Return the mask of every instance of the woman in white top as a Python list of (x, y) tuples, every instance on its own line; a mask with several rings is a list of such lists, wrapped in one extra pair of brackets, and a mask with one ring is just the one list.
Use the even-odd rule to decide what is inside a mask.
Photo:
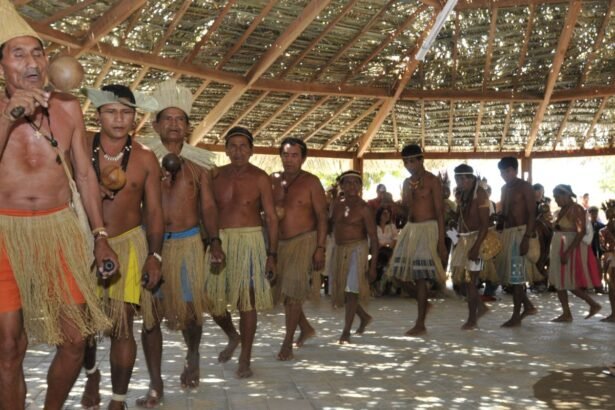
[[(379, 250), (377, 260), (377, 278), (373, 285), (375, 289), (382, 288), (382, 286), (378, 286), (390, 260), (398, 237), (398, 231), (392, 219), (392, 213), (390, 209), (381, 207), (377, 210), (376, 215), (377, 233), (379, 245)], [(381, 293), (376, 291), (375, 293)]]

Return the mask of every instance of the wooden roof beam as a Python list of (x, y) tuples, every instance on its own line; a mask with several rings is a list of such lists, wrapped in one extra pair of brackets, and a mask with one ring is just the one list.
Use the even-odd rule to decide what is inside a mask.
[(362, 121), (368, 116), (372, 114), (383, 102), (379, 100), (374, 103), (365, 111), (342, 129), (321, 146), (321, 149), (325, 149), (334, 142), (342, 137)]
[(255, 137), (261, 133), (264, 129), (280, 115), (293, 103), (294, 103), (299, 96), (299, 94), (295, 94), (286, 101), (266, 120), (253, 132), (253, 136)]
[(216, 31), (221, 24), (224, 18), (230, 10), (232, 6), (236, 3), (236, 0), (228, 0), (227, 2), (205, 34), (197, 44), (196, 43), (189, 55), (184, 60), (191, 62), (196, 57), (203, 46), (208, 42), (211, 37)]
[(104, 14), (92, 22), (88, 31), (83, 37), (80, 48), (76, 49), (70, 49), (67, 54), (76, 57), (80, 56), (98, 43), (100, 39), (109, 33), (114, 28), (120, 24), (138, 10), (145, 4), (146, 0), (140, 0), (126, 1), (118, 0), (115, 4), (108, 9)]
[(587, 77), (597, 53), (601, 49), (602, 45), (606, 31), (609, 25), (609, 20), (615, 6), (615, 0), (610, 0), (608, 8), (602, 21), (600, 29), (598, 31), (594, 45), (583, 66), (583, 69), (579, 79), (578, 86), (582, 86), (586, 83)]
[(44, 19), (39, 21), (43, 24), (51, 24), (55, 22), (73, 14), (85, 8), (95, 2), (97, 0), (83, 0), (85, 1), (78, 2), (68, 7), (62, 9), (58, 12)]
[(261, 58), (250, 70), (245, 76), (246, 84), (238, 85), (234, 86), (211, 111), (207, 114), (203, 120), (195, 129), (189, 139), (189, 143), (195, 145), (205, 135), (211, 130), (228, 109), (238, 101), (241, 97), (249, 88), (276, 60), (292, 43), (312, 22), (325, 7), (328, 6), (331, 0), (312, 0), (300, 14), (261, 57)]
[(464, 10), (498, 8), (509, 8), (523, 6), (534, 6), (546, 4), (563, 4), (569, 2), (565, 0), (460, 0), (456, 6), (456, 10), (462, 11)]
[(500, 151), (502, 151), (509, 128), (512, 117), (512, 112), (514, 107), (514, 103), (511, 102), (508, 106), (508, 110), (505, 118), (503, 130), (500, 142)]
[[(97, 89), (101, 87), (102, 83), (106, 77), (112, 67), (113, 63), (113, 59), (107, 59), (104, 65), (100, 69), (100, 71), (92, 87), (93, 88)], [(85, 114), (89, 108), (91, 101), (88, 98), (83, 105), (82, 110), (83, 114)]]
[(598, 123), (600, 119), (608, 101), (608, 98), (604, 98), (601, 103), (596, 113), (593, 118), (592, 122), (589, 128), (586, 132), (583, 138), (581, 145), (582, 148), (585, 148), (586, 143), (591, 136), (593, 132), (595, 127)]
[(568, 119), (574, 107), (575, 103), (575, 101), (574, 100), (569, 103), (566, 111), (563, 118), (553, 143), (553, 150), (555, 151), (562, 138), (562, 137), (567, 125)]
[(575, 25), (581, 9), (581, 0), (571, 0), (562, 32), (561, 32), (551, 69), (548, 76), (545, 87), (544, 98), (537, 110), (536, 114), (532, 123), (524, 156), (528, 157), (531, 155), (533, 146), (536, 140), (540, 126), (547, 108), (550, 102), (554, 87), (566, 54), (570, 40), (574, 31)]
[[(421, 138), (421, 147), (425, 147), (425, 137), (426, 133), (425, 131), (426, 127), (425, 106), (425, 101), (421, 100), (420, 124)], [(398, 149), (397, 146), (396, 149)]]
[(358, 142), (357, 157), (361, 159), (368, 148), (383, 122), (397, 102), (403, 91), (410, 80), (420, 61), (415, 58), (416, 54), (421, 47), (424, 40), (428, 33), (434, 25), (437, 13), (433, 13), (432, 17), (418, 39), (411, 53), (407, 56), (408, 62), (403, 72), (399, 81), (395, 86), (395, 91), (394, 95), (383, 103), (375, 117), (365, 133), (359, 138)]
[(303, 141), (306, 142), (312, 138), (329, 124), (346, 110), (355, 100), (352, 98), (341, 106), (326, 120), (319, 126), (308, 135), (304, 136)]
[[(492, 12), (486, 52), (486, 57), (483, 74), (482, 92), (486, 91), (490, 80), (493, 43), (494, 40), (497, 22), (498, 8), (493, 8)], [(474, 141), (474, 150), (477, 151), (479, 143), (481, 125), (484, 112), (484, 101), (481, 101), (480, 103), (476, 126)]]
[[(397, 151), (399, 150), (398, 129), (396, 117), (396, 112), (395, 108), (393, 108), (391, 113), (391, 117), (393, 128), (393, 137), (395, 150)], [(423, 147), (424, 145), (424, 138), (423, 140)]]
[(262, 93), (251, 103), (249, 105), (240, 115), (236, 117), (229, 127), (226, 128), (220, 136), (215, 140), (217, 144), (232, 128), (236, 126), (262, 101), (269, 93)]

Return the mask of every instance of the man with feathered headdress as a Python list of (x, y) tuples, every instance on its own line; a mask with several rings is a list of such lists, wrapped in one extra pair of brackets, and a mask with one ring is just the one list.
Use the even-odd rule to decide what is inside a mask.
[[(85, 338), (106, 328), (109, 322), (98, 305), (90, 263), (94, 257), (99, 268), (105, 259), (110, 259), (117, 267), (117, 258), (104, 237), (95, 242), (93, 256), (87, 245), (92, 236), (86, 220), (81, 226), (77, 216), (69, 204), (80, 193), (91, 227), (104, 232), (100, 197), (94, 172), (89, 163), (85, 144), (83, 119), (78, 100), (68, 95), (43, 90), (47, 77), (48, 62), (41, 39), (22, 18), (8, 0), (0, 0), (0, 74), (4, 77), (5, 89), (0, 100), (0, 266), (0, 336), (3, 346), (0, 352), (0, 408), (23, 409), (25, 405), (26, 387), (22, 366), (28, 342), (44, 342), (57, 345), (57, 352), (48, 371), (45, 408), (60, 410), (78, 375), (85, 346)], [(71, 189), (73, 183), (69, 168), (73, 171), (76, 181), (75, 196)]]
[[(193, 388), (199, 385), (199, 348), (202, 332), (203, 315), (206, 309), (204, 288), (206, 267), (204, 247), (200, 227), (202, 222), (207, 232), (211, 249), (216, 255), (216, 261), (221, 262), (224, 256), (221, 249), (217, 224), (217, 211), (211, 188), (211, 178), (200, 162), (196, 163), (183, 155), (191, 150), (202, 153), (201, 158), (209, 160), (208, 152), (188, 145), (184, 142), (189, 131), (189, 117), (192, 106), (192, 96), (189, 90), (172, 79), (158, 85), (152, 96), (159, 102), (153, 126), (159, 137), (155, 143), (146, 143), (153, 149), (162, 165), (162, 198), (165, 230), (162, 257), (165, 262), (162, 267), (164, 282), (156, 296), (162, 308), (162, 317), (166, 318), (168, 327), (173, 330), (181, 330), (187, 347), (186, 363), (180, 377), (182, 388)], [(144, 397), (137, 399), (137, 406), (149, 408), (160, 404), (163, 394), (163, 383), (161, 375), (162, 336), (159, 321), (153, 327), (144, 331), (142, 335), (142, 342), (150, 378), (149, 392)], [(212, 164), (207, 162), (205, 167), (210, 168)]]
[[(90, 149), (92, 165), (100, 182), (100, 195), (104, 196), (103, 205), (105, 229), (104, 235), (98, 232), (98, 236), (107, 236), (120, 261), (119, 275), (108, 280), (99, 279), (99, 290), (112, 322), (110, 359), (113, 394), (108, 409), (120, 409), (125, 407), (125, 400), (136, 357), (136, 344), (133, 332), (134, 317), (138, 309), (143, 317), (143, 328), (148, 329), (155, 325), (155, 315), (152, 295), (161, 280), (161, 253), (164, 227), (160, 184), (161, 174), (157, 159), (149, 149), (133, 139), (130, 134), (135, 124), (136, 110), (151, 111), (156, 109), (158, 103), (152, 97), (132, 91), (124, 85), (112, 84), (104, 86), (101, 90), (87, 88), (87, 95), (96, 108), (96, 115), (101, 127), (90, 141)], [(87, 347), (83, 365), (88, 376), (81, 404), (87, 408), (97, 405), (100, 400), (98, 389), (100, 374), (96, 367), (96, 345), (93, 340)]]

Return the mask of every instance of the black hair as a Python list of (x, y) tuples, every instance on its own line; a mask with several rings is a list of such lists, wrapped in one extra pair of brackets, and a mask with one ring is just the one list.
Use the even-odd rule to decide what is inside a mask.
[(376, 212), (376, 216), (375, 217), (377, 226), (378, 225), (379, 225), (381, 221), (382, 215), (385, 212), (383, 211), (388, 211), (391, 217), (389, 222), (392, 223), (393, 221), (392, 214), (391, 210), (387, 207), (379, 207)]
[(454, 173), (457, 174), (473, 174), (468, 176), (473, 176), (474, 171), (472, 167), (466, 164), (461, 164), (454, 168)]
[(229, 145), (228, 144), (228, 141), (231, 137), (236, 136), (242, 136), (246, 138), (249, 142), (250, 148), (251, 146), (252, 149), (253, 145), (254, 138), (252, 134), (247, 128), (239, 126), (235, 126), (228, 131), (224, 138), (225, 138), (225, 146)]
[(538, 183), (537, 183), (532, 186), (532, 187), (534, 191), (537, 191), (544, 190), (544, 186), (542, 184)]
[[(119, 99), (124, 99), (133, 104), (137, 104), (133, 92), (127, 86), (116, 84), (109, 84), (111, 85), (106, 85), (101, 88), (102, 91), (107, 91), (112, 93)], [(102, 106), (96, 109), (100, 112)]]
[(514, 170), (518, 170), (518, 162), (517, 158), (509, 156), (501, 158), (501, 159), (498, 163), (498, 167), (500, 170), (504, 170), (508, 168), (513, 168)]
[(416, 157), (422, 160), (423, 156), (422, 154), (423, 154), (422, 150), (420, 146), (416, 144), (408, 144), (403, 147), (403, 148), (401, 152), (402, 159), (404, 157), (411, 157), (409, 156)]
[(304, 141), (298, 138), (292, 137), (285, 137), (280, 144), (279, 150), (280, 156), (283, 152), (283, 147), (288, 144), (292, 146), (299, 146), (301, 151), (301, 154), (302, 158), (306, 158), (308, 150), (307, 146)]
[[(0, 60), (4, 59), (3, 58), (3, 53), (6, 42), (1, 44), (0, 45)], [(44, 46), (42, 42), (39, 38), (33, 37), (34, 38), (37, 40), (40, 46), (43, 50), (44, 53)]]

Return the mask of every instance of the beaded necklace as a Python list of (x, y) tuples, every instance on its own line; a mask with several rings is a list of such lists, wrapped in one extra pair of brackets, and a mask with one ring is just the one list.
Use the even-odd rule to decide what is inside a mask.
[[(109, 158), (102, 148), (100, 141), (100, 133), (96, 133), (94, 137), (92, 151), (92, 163), (96, 172), (97, 177), (100, 183), (100, 170), (99, 155), (99, 151), (103, 150), (103, 155), (106, 160), (112, 161), (116, 161), (122, 158), (121, 165), (122, 170), (126, 172), (127, 167), (132, 147), (132, 140), (130, 135), (127, 136), (127, 139), (123, 149), (122, 149), (118, 155)], [(118, 159), (112, 159), (116, 157)]]

